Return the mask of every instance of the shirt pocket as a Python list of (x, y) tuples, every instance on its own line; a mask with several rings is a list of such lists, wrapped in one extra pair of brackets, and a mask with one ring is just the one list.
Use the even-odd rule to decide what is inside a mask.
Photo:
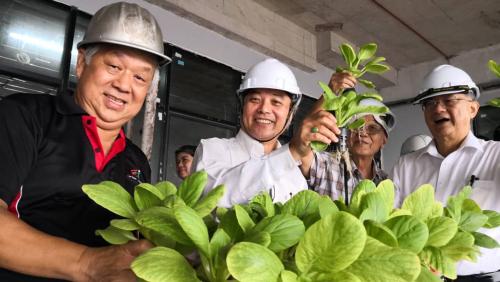
[(500, 200), (500, 195), (498, 189), (495, 189), (496, 184), (495, 181), (479, 180), (474, 182), (472, 192), (471, 199), (475, 201), (482, 209), (492, 209), (499, 210), (496, 206)]

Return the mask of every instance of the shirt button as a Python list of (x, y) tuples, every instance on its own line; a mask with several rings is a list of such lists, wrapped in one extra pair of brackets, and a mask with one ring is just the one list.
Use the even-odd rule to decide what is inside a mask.
[(88, 125), (92, 124), (92, 122), (89, 118), (86, 122)]
[(95, 148), (95, 152), (98, 153), (102, 152), (101, 151), (101, 149), (99, 148)]

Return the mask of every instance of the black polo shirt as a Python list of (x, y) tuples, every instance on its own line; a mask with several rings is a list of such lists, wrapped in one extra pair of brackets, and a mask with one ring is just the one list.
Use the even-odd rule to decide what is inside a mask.
[[(57, 96), (17, 94), (0, 100), (0, 198), (9, 205), (9, 210), (31, 226), (46, 233), (89, 246), (102, 246), (107, 244), (102, 238), (95, 235), (95, 230), (105, 228), (109, 225), (109, 221), (117, 216), (97, 205), (82, 192), (82, 184), (94, 184), (106, 180), (111, 180), (119, 183), (130, 192), (138, 182), (150, 182), (150, 169), (147, 159), (140, 149), (124, 136), (123, 131), (117, 138), (110, 153), (107, 157), (103, 155), (93, 117), (88, 116), (75, 102), (71, 94)], [(0, 281), (47, 281), (44, 279), (34, 278), (0, 269)]]

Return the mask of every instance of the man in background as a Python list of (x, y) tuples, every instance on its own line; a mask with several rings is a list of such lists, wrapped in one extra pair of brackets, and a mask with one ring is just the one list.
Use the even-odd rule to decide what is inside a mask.
[(175, 151), (176, 167), (177, 176), (182, 180), (184, 180), (190, 173), (194, 155), (195, 154), (196, 146), (188, 145), (184, 145), (180, 147)]

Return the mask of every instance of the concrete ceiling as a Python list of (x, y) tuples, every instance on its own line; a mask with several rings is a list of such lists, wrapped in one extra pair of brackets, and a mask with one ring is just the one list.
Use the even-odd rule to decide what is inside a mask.
[(259, 52), (279, 59), (307, 73), (313, 73), (326, 67), (332, 69), (345, 64), (337, 47), (342, 43), (348, 42), (357, 47), (370, 42), (376, 42), (379, 47), (377, 55), (386, 57), (392, 69), (380, 76), (367, 74), (365, 78), (372, 80), (387, 100), (399, 101), (412, 97), (425, 73), (438, 64), (449, 63), (462, 68), (471, 74), (476, 83), (486, 85), (497, 82), (486, 66), (487, 59), (500, 59), (500, 0), (144, 0), (172, 12)]
[(500, 44), (500, 1), (496, 0), (253, 0), (256, 2), (315, 34), (329, 30), (357, 45), (361, 45), (368, 42), (376, 42), (379, 46), (379, 54), (387, 57), (391, 65), (399, 69), (416, 64), (441, 58), (449, 59), (463, 52)]

